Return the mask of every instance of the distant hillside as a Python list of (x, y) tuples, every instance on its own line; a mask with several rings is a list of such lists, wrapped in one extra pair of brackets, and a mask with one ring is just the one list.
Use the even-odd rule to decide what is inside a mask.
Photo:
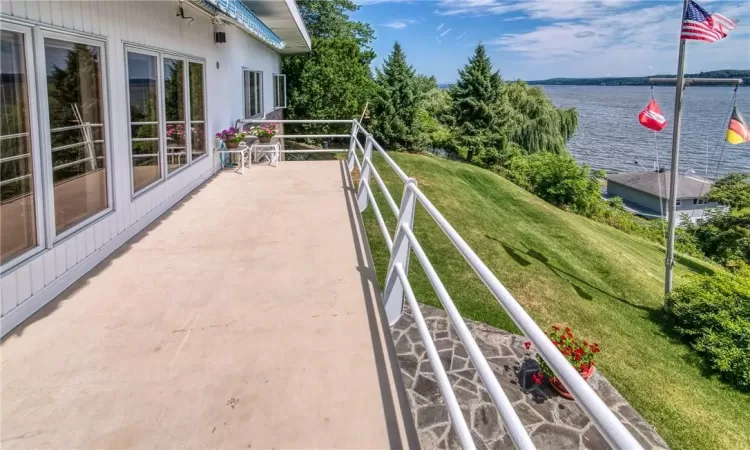
[[(531, 85), (578, 85), (583, 86), (587, 85), (610, 86), (639, 86), (648, 85), (648, 79), (654, 77), (663, 77), (665, 78), (676, 77), (676, 75), (653, 75), (644, 77), (618, 77), (596, 78), (554, 78), (542, 80), (527, 81)], [(750, 84), (750, 70), (719, 70), (690, 74), (686, 74), (686, 77), (691, 78), (699, 77), (704, 78), (742, 78), (745, 85)]]

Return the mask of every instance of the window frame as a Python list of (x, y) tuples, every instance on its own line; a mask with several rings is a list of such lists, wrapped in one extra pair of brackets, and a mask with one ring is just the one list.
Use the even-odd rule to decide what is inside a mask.
[(100, 68), (102, 99), (103, 109), (102, 113), (107, 193), (107, 207), (58, 234), (56, 230), (52, 158), (50, 136), (49, 101), (47, 86), (46, 70), (38, 71), (36, 80), (38, 92), (39, 119), (42, 165), (45, 171), (44, 196), (45, 200), (47, 248), (52, 249), (54, 245), (77, 233), (115, 211), (113, 187), (113, 182), (111, 128), (111, 119), (109, 61), (107, 48), (108, 40), (103, 37), (99, 37), (41, 27), (36, 27), (35, 46), (36, 65), (46, 69), (44, 42), (46, 38), (98, 47), (100, 51)]
[[(131, 202), (175, 176), (209, 154), (209, 147), (206, 118), (207, 107), (206, 59), (170, 50), (156, 47), (151, 47), (123, 41), (126, 84), (128, 84), (128, 73), (127, 55), (129, 51), (157, 57), (157, 96), (159, 103), (157, 110), (160, 136), (159, 152), (160, 156), (159, 165), (162, 176), (157, 180), (135, 192), (133, 179), (134, 175), (132, 163), (132, 147), (131, 138), (132, 130), (130, 112), (130, 100), (129, 91), (126, 97), (126, 115), (128, 119), (128, 152), (129, 162)], [(188, 153), (188, 163), (173, 172), (168, 173), (166, 154), (166, 106), (164, 88), (164, 79), (163, 66), (165, 57), (171, 59), (180, 60), (184, 62), (185, 91), (183, 99), (185, 103), (186, 123), (189, 129), (190, 122), (198, 122), (190, 120), (189, 66), (190, 62), (201, 64), (203, 80), (204, 130), (204, 153), (196, 158), (192, 158), (192, 140), (186, 137), (186, 146)]]
[[(208, 118), (207, 120), (208, 110), (207, 81), (207, 67), (206, 60), (201, 58), (186, 56), (185, 72), (187, 77), (185, 78), (186, 84), (186, 120), (189, 126), (194, 122), (200, 122), (191, 120), (190, 97), (190, 80), (189, 63), (197, 63), (201, 64), (202, 68), (203, 90), (202, 94), (203, 98), (203, 133), (204, 153), (200, 156), (194, 159), (192, 155), (192, 138), (186, 139), (189, 143), (189, 162), (186, 167), (191, 166), (194, 162), (199, 161), (205, 158), (209, 155), (211, 146), (209, 145), (208, 124)], [(176, 171), (172, 174), (179, 172), (180, 171)]]
[(35, 223), (36, 245), (22, 252), (0, 265), (0, 274), (3, 274), (26, 262), (48, 248), (47, 243), (47, 215), (45, 197), (45, 176), (42, 160), (42, 135), (40, 127), (39, 93), (36, 70), (35, 46), (37, 30), (34, 26), (2, 19), (0, 23), (5, 30), (19, 33), (23, 35), (27, 85), (26, 92), (28, 111), (31, 166), (32, 171)]
[[(263, 118), (265, 113), (264, 102), (264, 72), (261, 70), (252, 69), (252, 68), (243, 67), (242, 76), (243, 100), (243, 119), (254, 119)], [(247, 93), (245, 90), (245, 73), (248, 72), (258, 74), (258, 80), (260, 81), (259, 90), (259, 111), (256, 115), (248, 116), (246, 109), (246, 105)]]
[[(165, 143), (162, 135), (165, 133), (164, 116), (163, 110), (164, 106), (162, 81), (162, 59), (158, 51), (127, 45), (124, 46), (124, 60), (126, 88), (126, 106), (128, 149), (128, 158), (131, 201), (136, 199), (167, 179), (164, 154), (165, 152)], [(133, 164), (132, 141), (132, 116), (131, 118), (128, 53), (132, 52), (156, 57), (156, 61), (157, 69), (156, 73), (157, 79), (157, 100), (161, 106), (157, 108), (157, 127), (159, 135), (158, 161), (160, 173), (160, 178), (136, 191), (135, 192), (134, 179), (135, 176)]]
[[(282, 109), (286, 109), (288, 105), (287, 96), (286, 74), (273, 73), (274, 100), (274, 110)], [(283, 79), (283, 105), (279, 105), (276, 101), (276, 97), (278, 89), (277, 82), (278, 79)]]
[[(169, 179), (182, 171), (192, 164), (192, 143), (187, 134), (189, 127), (190, 110), (189, 83), (189, 72), (188, 68), (189, 60), (187, 56), (167, 51), (163, 51), (158, 57), (160, 65), (160, 72), (158, 75), (160, 79), (161, 100), (160, 111), (161, 116), (164, 120), (160, 127), (160, 137), (162, 138), (164, 150), (163, 155), (163, 168), (166, 178)], [(183, 122), (186, 132), (185, 144), (186, 158), (186, 164), (182, 166), (170, 173), (168, 169), (166, 131), (167, 124), (166, 115), (166, 94), (164, 91), (165, 76), (164, 71), (164, 58), (175, 60), (183, 61), (183, 77), (184, 83), (183, 96), (185, 119)]]
[(676, 199), (676, 206), (682, 206), (682, 200), (680, 199)]

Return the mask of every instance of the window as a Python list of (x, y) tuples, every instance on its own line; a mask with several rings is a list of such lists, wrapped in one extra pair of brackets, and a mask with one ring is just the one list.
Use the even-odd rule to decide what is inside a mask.
[(696, 202), (700, 205), (702, 205), (706, 203), (703, 199), (698, 199), (698, 202)]
[(186, 57), (138, 48), (126, 47), (129, 95), (133, 195), (137, 195), (146, 189), (206, 154), (204, 64)]
[(682, 205), (682, 201), (681, 199), (677, 199), (676, 202), (676, 206), (680, 206)]
[(145, 54), (132, 51), (127, 51), (127, 64), (129, 97), (131, 155), (133, 193), (136, 193), (162, 179), (160, 143), (160, 125), (158, 109), (158, 56), (154, 54)]
[(205, 122), (205, 104), (204, 67), (203, 63), (191, 61), (189, 63), (189, 76), (190, 118), (192, 159), (194, 160), (207, 153), (206, 147)]
[(263, 112), (262, 97), (262, 72), (246, 70), (244, 70), (244, 102), (245, 100), (244, 114), (245, 118), (252, 118), (262, 116)]
[(49, 129), (49, 135), (52, 178), (52, 200), (55, 230), (58, 235), (91, 217), (107, 209), (109, 205), (104, 121), (105, 117), (102, 80), (102, 48), (98, 45), (44, 37), (44, 53)]
[(32, 150), (32, 137), (30, 109), (34, 107), (29, 96), (29, 81), (34, 82), (27, 68), (27, 54), (30, 62), (31, 41), (29, 34), (4, 28), (0, 33), (0, 53), (2, 60), (0, 67), (0, 154), (0, 236), (0, 264), (4, 264), (39, 245), (40, 238), (37, 227), (37, 208), (41, 202), (37, 199), (38, 192), (35, 186), (37, 175), (34, 169)]
[(170, 174), (188, 163), (186, 136), (185, 132), (187, 128), (186, 119), (185, 61), (164, 57), (163, 62), (164, 84), (164, 97), (166, 125), (166, 144), (167, 169)]
[(285, 75), (273, 75), (274, 93), (274, 108), (286, 108), (287, 104), (286, 97), (286, 80)]
[(698, 199), (693, 199), (693, 205), (699, 204), (698, 203)]
[[(56, 239), (61, 239), (111, 210), (111, 195), (109, 169), (106, 81), (104, 77), (106, 62), (103, 41), (37, 29), (24, 25), (2, 22), (0, 32), (0, 231), (0, 262), (4, 271), (46, 246), (51, 248)], [(39, 52), (36, 59), (32, 47), (32, 30), (35, 34), (33, 41)]]

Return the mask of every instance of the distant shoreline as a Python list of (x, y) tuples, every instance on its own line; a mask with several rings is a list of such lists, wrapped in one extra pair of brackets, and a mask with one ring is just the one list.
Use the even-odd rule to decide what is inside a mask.
[[(649, 78), (675, 78), (677, 75), (668, 75), (660, 74), (641, 77), (607, 77), (585, 78), (553, 78), (541, 80), (537, 80), (525, 81), (529, 85), (552, 86), (610, 86), (614, 87), (629, 86), (650, 86)], [(686, 74), (686, 78), (742, 78), (744, 87), (750, 85), (750, 70), (727, 70), (722, 70), (703, 72), (690, 74)], [(439, 83), (438, 86), (442, 89), (450, 88), (454, 83)], [(661, 86), (674, 86), (674, 83), (660, 83)], [(690, 86), (702, 86), (697, 83)]]
[[(558, 85), (575, 86), (649, 86), (649, 78), (676, 78), (676, 75), (665, 75), (661, 74), (642, 77), (607, 77), (585, 78), (554, 78), (542, 80), (538, 80), (526, 81), (530, 85), (549, 85), (554, 86)], [(722, 79), (737, 78), (742, 79), (744, 85), (750, 84), (750, 70), (731, 70), (727, 69), (714, 71), (686, 74), (686, 78), (718, 78)], [(660, 83), (660, 85), (674, 85), (674, 83)]]

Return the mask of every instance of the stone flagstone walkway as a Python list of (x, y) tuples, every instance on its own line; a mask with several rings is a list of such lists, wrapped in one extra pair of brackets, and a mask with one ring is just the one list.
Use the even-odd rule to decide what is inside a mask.
[[(480, 323), (466, 320), (478, 344), (538, 449), (605, 449), (610, 448), (590, 420), (576, 403), (556, 395), (548, 386), (532, 386), (530, 390), (523, 390), (518, 374), (525, 355), (523, 343), (527, 339)], [(444, 311), (421, 304), (422, 311), (459, 402), (478, 448), (497, 449), (514, 447), (487, 392), (479, 379), (462, 343), (451, 326)], [(454, 449), (459, 445), (417, 328), (408, 307), (404, 315), (392, 328), (392, 334), (421, 444), (424, 449)], [(666, 443), (598, 371), (588, 380), (592, 387), (646, 449), (668, 448)]]

